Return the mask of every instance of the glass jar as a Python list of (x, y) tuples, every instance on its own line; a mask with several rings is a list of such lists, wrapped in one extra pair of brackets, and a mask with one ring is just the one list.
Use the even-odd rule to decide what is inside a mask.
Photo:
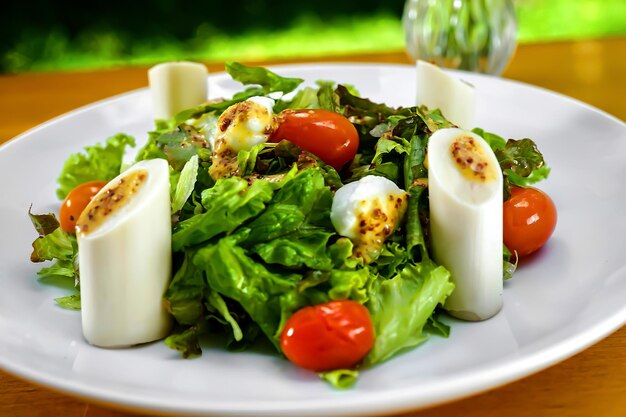
[(403, 18), (403, 25), (405, 34), (407, 51), (412, 58), (433, 62), (439, 66), (499, 75), (505, 68), (515, 50), (517, 26), (515, 12), (512, 0), (406, 0)]

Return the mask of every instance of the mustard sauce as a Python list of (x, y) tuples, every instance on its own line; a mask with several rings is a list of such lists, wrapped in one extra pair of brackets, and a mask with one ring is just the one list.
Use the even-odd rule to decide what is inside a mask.
[(214, 150), (211, 157), (212, 163), (209, 169), (209, 175), (215, 180), (222, 178), (228, 178), (238, 174), (239, 172), (239, 167), (237, 155), (226, 143), (225, 139), (223, 137), (219, 137), (216, 141)]
[(460, 136), (455, 139), (450, 146), (450, 155), (461, 173), (467, 179), (478, 182), (483, 183), (494, 181), (497, 179), (496, 167), (488, 161), (487, 155), (484, 149), (477, 143), (475, 139), (470, 136)]
[(80, 216), (76, 224), (77, 232), (85, 235), (93, 232), (99, 228), (106, 220), (111, 215), (125, 206), (145, 183), (149, 173), (145, 170), (135, 170), (120, 178), (116, 183), (106, 187), (99, 195), (90, 202)]
[(354, 249), (354, 256), (363, 259), (365, 263), (370, 263), (378, 257), (385, 241), (392, 233), (402, 219), (407, 208), (408, 200), (408, 193), (392, 194), (383, 199), (378, 198), (372, 201), (361, 201), (357, 218), (357, 223), (356, 227), (358, 236)]

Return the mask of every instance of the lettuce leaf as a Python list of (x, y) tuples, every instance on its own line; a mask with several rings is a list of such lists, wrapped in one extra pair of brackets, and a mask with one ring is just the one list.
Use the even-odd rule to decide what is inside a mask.
[(194, 252), (190, 251), (185, 254), (182, 264), (176, 272), (164, 296), (168, 310), (180, 325), (193, 325), (201, 321), (204, 316), (204, 308), (203, 303), (206, 296), (207, 290), (202, 271), (191, 262)]
[[(37, 273), (42, 281), (56, 285), (63, 288), (78, 287), (78, 281), (79, 277), (77, 263), (77, 257), (78, 247), (75, 235), (65, 232), (60, 226), (58, 221), (53, 213), (45, 214), (34, 214), (29, 210), (29, 217), (39, 235), (32, 244), (31, 262), (38, 263), (46, 261), (55, 261), (51, 265), (40, 269)], [(71, 309), (80, 309), (80, 296), (75, 294), (67, 297), (62, 297), (55, 300), (60, 307)]]
[(443, 303), (454, 287), (450, 280), (450, 274), (443, 266), (438, 266), (431, 261), (426, 260), (418, 264), (409, 264), (395, 276), (390, 279), (379, 279), (373, 280), (370, 286), (370, 299), (367, 305), (371, 315), (376, 337), (374, 346), (366, 358), (365, 363), (371, 365), (381, 362), (402, 350), (420, 344), (428, 338), (428, 334), (424, 332), (424, 328), (438, 305)]
[(358, 379), (359, 372), (355, 370), (345, 369), (340, 369), (318, 374), (320, 378), (328, 383), (335, 388), (340, 389), (348, 389), (354, 386), (354, 385)]
[(526, 138), (519, 140), (510, 139), (507, 141), (501, 137), (493, 133), (487, 132), (480, 128), (475, 128), (472, 131), (485, 139), (494, 152), (502, 170), (504, 177), (504, 201), (508, 200), (511, 186), (527, 187), (545, 179), (549, 176), (550, 169), (545, 163), (544, 157), (537, 147), (533, 140)]
[(500, 136), (494, 133), (488, 132), (481, 128), (476, 128), (472, 129), (472, 132), (480, 136), (487, 142), (494, 152), (504, 148), (506, 144), (506, 140)]
[(72, 310), (81, 310), (81, 300), (80, 293), (76, 293), (65, 297), (55, 298), (55, 302), (62, 308)]
[(257, 85), (261, 86), (263, 93), (268, 94), (274, 92), (280, 92), (286, 94), (296, 89), (304, 80), (300, 78), (293, 78), (283, 77), (263, 67), (258, 67), (248, 66), (235, 62), (227, 62), (225, 65), (226, 72), (236, 81), (238, 81), (245, 85)]
[(73, 261), (75, 255), (77, 251), (77, 245), (75, 236), (62, 230), (54, 214), (52, 213), (42, 215), (32, 214), (29, 210), (29, 216), (39, 235), (32, 244), (33, 250), (30, 257), (31, 261), (35, 263), (54, 260), (69, 261)]
[(177, 224), (172, 237), (173, 251), (179, 251), (186, 247), (206, 241), (220, 234), (233, 231), (247, 220), (261, 213), (273, 195), (273, 185), (267, 181), (255, 181), (249, 186), (247, 180), (237, 177), (218, 180), (214, 187), (202, 191), (202, 204), (206, 211), (181, 222)]
[(198, 250), (193, 257), (193, 264), (204, 271), (210, 288), (225, 296), (238, 302), (258, 325), (269, 340), (273, 342), (278, 349), (279, 341), (279, 330), (287, 319), (301, 303), (295, 290), (299, 275), (295, 274), (278, 274), (270, 271), (260, 263), (256, 262), (246, 255), (245, 250), (236, 244), (236, 240), (232, 237), (221, 238), (215, 245), (207, 245)]
[(300, 230), (281, 238), (277, 238), (264, 243), (257, 244), (251, 250), (262, 258), (265, 263), (272, 264), (278, 264), (295, 269), (307, 267), (312, 269), (323, 270), (329, 270), (333, 267), (332, 260), (327, 249), (327, 245), (330, 238), (334, 233), (321, 230), (311, 229), (309, 230)]
[(178, 178), (172, 200), (172, 214), (180, 211), (193, 192), (197, 179), (199, 164), (198, 155), (193, 155), (184, 166)]
[(89, 146), (84, 149), (84, 153), (77, 153), (73, 154), (67, 159), (57, 180), (59, 185), (56, 194), (59, 199), (64, 199), (70, 191), (80, 184), (91, 181), (109, 181), (119, 175), (122, 167), (122, 160), (127, 146), (135, 147), (135, 141), (133, 137), (125, 134), (120, 133), (107, 139), (104, 145), (100, 144)]
[(185, 359), (201, 355), (202, 351), (199, 342), (200, 335), (207, 333), (207, 322), (201, 322), (196, 325), (187, 328), (180, 332), (169, 335), (165, 340), (165, 344), (170, 348), (179, 351)]

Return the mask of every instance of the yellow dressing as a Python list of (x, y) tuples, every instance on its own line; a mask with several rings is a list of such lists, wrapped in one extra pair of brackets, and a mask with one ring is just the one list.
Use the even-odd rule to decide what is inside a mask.
[(105, 222), (108, 217), (125, 206), (145, 183), (149, 173), (145, 170), (136, 170), (131, 172), (119, 179), (114, 183), (109, 183), (87, 206), (80, 216), (76, 224), (77, 232), (85, 235), (95, 231)]
[(355, 228), (357, 237), (354, 249), (354, 256), (363, 259), (367, 264), (378, 257), (385, 241), (389, 237), (403, 217), (407, 207), (408, 199), (408, 193), (402, 193), (400, 194), (390, 194), (384, 199), (377, 198), (369, 201), (365, 200), (361, 201), (357, 216), (357, 222)]
[(487, 155), (484, 149), (477, 143), (475, 139), (470, 136), (459, 136), (450, 144), (450, 155), (459, 171), (467, 179), (478, 182), (483, 183), (494, 181), (497, 179), (497, 174), (496, 167), (488, 161)]

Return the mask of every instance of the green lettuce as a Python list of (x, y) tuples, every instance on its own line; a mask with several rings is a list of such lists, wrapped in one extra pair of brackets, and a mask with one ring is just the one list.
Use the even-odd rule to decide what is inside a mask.
[(395, 276), (390, 279), (377, 279), (372, 281), (369, 292), (370, 299), (367, 305), (371, 315), (376, 337), (375, 343), (365, 360), (366, 365), (371, 365), (384, 361), (400, 351), (417, 345), (423, 342), (428, 338), (428, 334), (424, 332), (424, 328), (436, 307), (443, 303), (453, 290), (454, 286), (450, 280), (450, 274), (443, 266), (438, 266), (431, 261), (424, 261), (419, 264), (409, 264)]
[(178, 332), (173, 333), (165, 339), (165, 344), (170, 348), (179, 351), (184, 358), (188, 358), (198, 356), (202, 353), (199, 340), (202, 335), (207, 333), (208, 326), (206, 322), (201, 322)]
[(175, 213), (181, 210), (191, 195), (194, 190), (198, 174), (199, 164), (199, 160), (197, 155), (193, 155), (184, 166), (178, 178), (172, 200), (172, 213)]
[(514, 273), (517, 270), (518, 258), (516, 253), (515, 257), (515, 261), (512, 263), (513, 255), (507, 247), (503, 244), (503, 280), (508, 280), (513, 277)]
[(61, 307), (65, 309), (72, 310), (81, 310), (81, 300), (80, 293), (76, 293), (65, 297), (55, 298), (55, 302)]
[[(39, 235), (32, 244), (33, 251), (30, 258), (32, 262), (37, 263), (48, 261), (55, 261), (50, 266), (44, 267), (37, 272), (42, 282), (51, 283), (63, 288), (73, 288), (77, 289), (79, 282), (78, 266), (77, 265), (78, 247), (75, 235), (64, 231), (53, 213), (45, 214), (32, 214), (29, 209), (29, 216), (32, 223)], [(80, 294), (75, 294), (55, 299), (59, 306), (69, 309), (80, 309)]]
[(180, 267), (176, 272), (164, 296), (168, 310), (180, 325), (193, 325), (201, 321), (204, 317), (204, 300), (208, 291), (202, 271), (191, 262), (194, 252), (189, 251), (185, 253), (183, 261)]
[(359, 372), (355, 370), (345, 369), (341, 369), (322, 373), (319, 374), (320, 378), (328, 383), (335, 388), (340, 389), (348, 389), (354, 386), (354, 385), (358, 379)]
[(202, 205), (206, 211), (181, 222), (177, 224), (172, 237), (172, 243), (174, 251), (179, 251), (186, 247), (206, 241), (222, 233), (231, 232), (247, 220), (257, 215), (263, 211), (267, 202), (272, 198), (273, 192), (272, 184), (266, 181), (255, 181), (249, 186), (247, 180), (237, 177), (218, 180), (214, 187), (202, 191)]
[(544, 157), (537, 147), (533, 140), (526, 138), (519, 140), (510, 139), (507, 141), (501, 137), (493, 133), (487, 132), (479, 128), (474, 128), (473, 132), (484, 138), (494, 151), (504, 177), (504, 201), (508, 200), (511, 186), (527, 187), (545, 179), (549, 176), (550, 169), (545, 163)]
[(244, 249), (236, 245), (236, 239), (229, 237), (220, 239), (216, 244), (202, 247), (193, 257), (193, 262), (196, 267), (203, 270), (210, 288), (225, 296), (238, 302), (258, 325), (269, 340), (273, 342), (278, 348), (279, 338), (279, 330), (288, 318), (301, 303), (295, 290), (299, 275), (295, 274), (279, 274), (272, 272), (260, 263), (256, 262), (247, 255)]
[(122, 167), (123, 156), (127, 146), (135, 146), (135, 141), (133, 137), (125, 134), (118, 134), (107, 139), (104, 145), (100, 144), (89, 146), (84, 149), (84, 153), (77, 153), (73, 154), (67, 159), (57, 180), (59, 185), (56, 194), (59, 199), (64, 199), (70, 191), (79, 185), (91, 181), (109, 181), (119, 175)]
[(77, 275), (77, 271), (75, 266), (77, 254), (77, 244), (75, 235), (65, 232), (60, 226), (55, 215), (51, 213), (42, 215), (32, 214), (29, 210), (29, 216), (39, 235), (32, 244), (33, 250), (30, 257), (31, 261), (37, 263), (47, 261), (56, 261), (51, 266), (42, 268), (37, 274), (41, 276), (62, 276), (74, 279)]
[(264, 93), (267, 94), (274, 92), (281, 92), (285, 94), (289, 93), (297, 88), (304, 80), (300, 78), (293, 78), (283, 77), (265, 68), (261, 67), (246, 66), (236, 62), (228, 62), (224, 65), (226, 70), (233, 80), (238, 81), (245, 85), (259, 85)]

